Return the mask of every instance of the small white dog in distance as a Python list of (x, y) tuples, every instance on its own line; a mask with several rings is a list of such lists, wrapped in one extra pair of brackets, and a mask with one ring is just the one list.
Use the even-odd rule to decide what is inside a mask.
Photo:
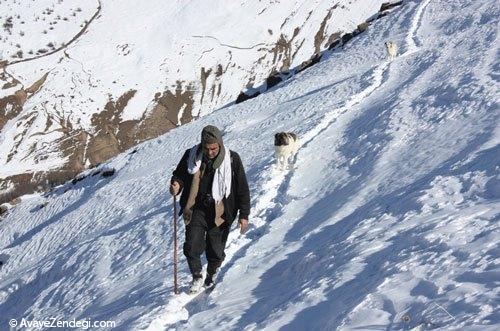
[(385, 44), (389, 57), (389, 58), (392, 62), (396, 56), (398, 51), (397, 45), (395, 42), (389, 41), (387, 42), (385, 42)]
[(274, 141), (275, 149), (275, 154), (277, 162), (278, 169), (283, 169), (289, 166), (289, 161), (291, 157), (295, 156), (298, 150), (299, 144), (298, 136), (294, 133), (280, 132), (275, 134), (275, 143)]

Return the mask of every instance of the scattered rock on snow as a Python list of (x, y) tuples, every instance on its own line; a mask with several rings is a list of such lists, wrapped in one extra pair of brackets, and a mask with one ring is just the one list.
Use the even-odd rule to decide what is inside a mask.
[(0, 205), (0, 217), (2, 217), (2, 216), (7, 214), (8, 210), (8, 207), (4, 205)]
[(114, 175), (115, 171), (115, 169), (113, 168), (109, 168), (111, 169), (106, 169), (102, 171), (101, 176), (104, 177), (109, 177)]
[(20, 203), (21, 202), (21, 198), (19, 197), (12, 199), (9, 203), (13, 206), (14, 206)]

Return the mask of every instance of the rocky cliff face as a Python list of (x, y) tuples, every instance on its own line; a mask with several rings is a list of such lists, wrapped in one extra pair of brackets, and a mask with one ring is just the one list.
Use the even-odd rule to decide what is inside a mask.
[(50, 187), (70, 179), (83, 170), (106, 160), (140, 142), (157, 136), (236, 100), (243, 92), (253, 94), (279, 82), (272, 77), (279, 73), (289, 74), (292, 68), (306, 67), (321, 52), (381, 10), (382, 1), (297, 1), (189, 1), (110, 1), (102, 2), (53, 0), (44, 2), (20, 3), (14, 0), (2, 0), (0, 4), (0, 20), (2, 24), (0, 42), (0, 203), (23, 194)]

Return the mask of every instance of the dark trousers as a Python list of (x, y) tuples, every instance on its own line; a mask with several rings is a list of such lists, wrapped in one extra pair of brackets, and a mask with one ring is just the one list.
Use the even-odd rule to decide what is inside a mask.
[(190, 223), (186, 227), (186, 237), (183, 249), (185, 255), (191, 272), (193, 276), (197, 277), (201, 276), (202, 266), (200, 255), (205, 251), (206, 258), (208, 262), (207, 273), (213, 275), (222, 263), (225, 257), (224, 249), (229, 232), (229, 228), (225, 222), (219, 228), (215, 225), (213, 213), (208, 212), (203, 209), (194, 208)]

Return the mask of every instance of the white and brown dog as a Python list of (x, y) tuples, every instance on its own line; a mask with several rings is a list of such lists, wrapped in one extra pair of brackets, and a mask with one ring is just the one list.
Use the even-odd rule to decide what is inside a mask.
[(389, 41), (387, 42), (385, 42), (385, 44), (389, 57), (389, 58), (392, 62), (396, 56), (398, 51), (397, 45), (395, 42)]
[(298, 136), (294, 133), (280, 132), (275, 134), (275, 143), (274, 141), (275, 149), (275, 154), (277, 162), (277, 166), (281, 169), (289, 166), (289, 162), (291, 157), (295, 156), (299, 147), (299, 143)]

